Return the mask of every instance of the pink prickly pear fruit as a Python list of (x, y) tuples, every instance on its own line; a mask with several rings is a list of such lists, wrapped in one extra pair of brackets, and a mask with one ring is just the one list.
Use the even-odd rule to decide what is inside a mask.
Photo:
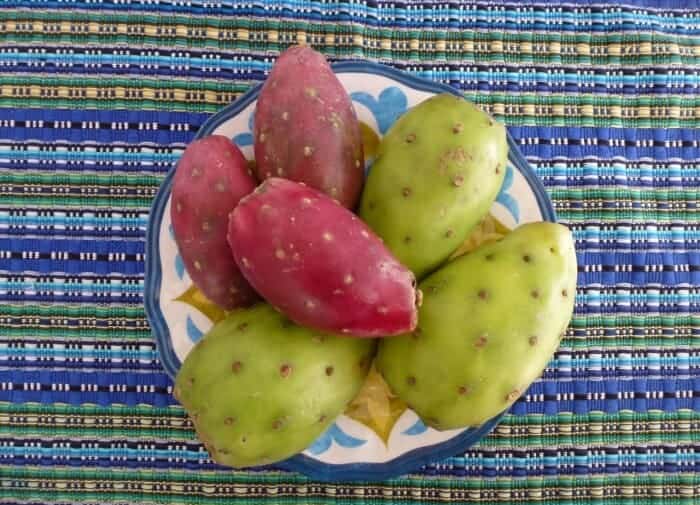
[(279, 56), (263, 86), (257, 101), (254, 125), (256, 169), (259, 181), (274, 176), (302, 182), (336, 199), (347, 208), (354, 208), (359, 199), (364, 177), (364, 158), (360, 127), (350, 98), (323, 55), (308, 47), (292, 46)]
[(378, 337), (394, 335), (414, 329), (417, 322), (417, 304), (420, 299), (414, 275), (394, 257), (381, 241), (359, 218), (324, 194), (305, 185), (279, 178), (269, 178), (261, 184), (255, 192), (242, 200), (230, 216), (228, 239), (236, 261), (251, 285), (269, 302), (297, 324), (315, 329), (361, 337)]
[(212, 302), (226, 310), (247, 305), (257, 299), (256, 294), (240, 271), (232, 255), (227, 242), (228, 216), (242, 197), (251, 193), (255, 188), (256, 182), (249, 171), (246, 160), (237, 146), (224, 136), (213, 135), (191, 142), (178, 162), (172, 185), (171, 218), (175, 239), (187, 271), (196, 287)]

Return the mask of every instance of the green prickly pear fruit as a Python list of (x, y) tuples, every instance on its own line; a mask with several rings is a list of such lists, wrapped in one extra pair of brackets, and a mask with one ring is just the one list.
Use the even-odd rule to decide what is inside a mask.
[(478, 426), (508, 408), (542, 372), (555, 351), (572, 315), (576, 284), (577, 262), (571, 233), (565, 226), (552, 223), (534, 223), (521, 226), (501, 240), (481, 247), (451, 262), (421, 282), (424, 298), (419, 313), (419, 327), (410, 334), (382, 339), (376, 361), (378, 369), (394, 392), (414, 410), (426, 424), (441, 430)]
[(234, 311), (199, 341), (185, 360), (176, 378), (174, 394), (190, 415), (200, 440), (204, 443), (212, 459), (223, 465), (239, 468), (278, 462), (304, 450), (337, 418), (359, 391), (369, 370), (375, 350), (374, 340), (350, 338), (317, 332), (294, 324), (267, 304), (259, 304), (252, 307)]
[(488, 212), (498, 193), (504, 178), (508, 152), (506, 128), (473, 104), (459, 97), (444, 93), (425, 100), (411, 109), (397, 120), (380, 142), (376, 159), (367, 178), (360, 206), (360, 216), (382, 239), (399, 260), (421, 278), (444, 262)]

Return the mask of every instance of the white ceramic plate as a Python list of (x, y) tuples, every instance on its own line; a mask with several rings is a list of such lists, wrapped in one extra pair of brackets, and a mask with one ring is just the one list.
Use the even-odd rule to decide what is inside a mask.
[[(319, 480), (379, 480), (418, 470), (421, 465), (459, 454), (495, 427), (502, 414), (477, 429), (439, 431), (426, 427), (412, 410), (407, 410), (397, 420), (386, 443), (370, 428), (346, 416), (341, 416), (308, 450), (274, 466), (300, 472)], [(173, 170), (165, 179), (155, 199), (150, 217), (147, 239), (147, 258), (145, 288), (145, 305), (165, 371), (174, 378), (182, 362), (197, 340), (212, 327), (212, 321), (186, 294), (192, 285), (178, 252), (172, 233), (169, 207)], [(368, 63), (344, 62), (332, 66), (351, 97), (359, 119), (371, 128), (379, 137), (409, 108), (438, 93), (460, 93), (450, 87), (414, 77), (386, 66)], [(512, 229), (523, 223), (547, 220), (555, 221), (554, 211), (541, 183), (509, 137), (509, 162), (503, 186), (491, 212), (500, 222)], [(227, 135), (240, 147), (249, 159), (253, 158), (252, 126), (256, 101), (261, 85), (257, 85), (232, 104), (211, 117), (199, 131), (197, 137), (215, 134)]]

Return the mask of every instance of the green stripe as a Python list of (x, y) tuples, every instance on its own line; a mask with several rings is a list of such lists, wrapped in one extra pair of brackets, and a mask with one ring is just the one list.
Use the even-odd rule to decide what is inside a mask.
[[(0, 97), (0, 108), (59, 108), (107, 110), (114, 109), (168, 111), (202, 113), (215, 113), (221, 110), (227, 103), (164, 101), (141, 99), (81, 99), (77, 102), (69, 99), (47, 97), (43, 98), (30, 98)], [(700, 127), (700, 119), (690, 118), (675, 119), (671, 118), (653, 118), (648, 119), (634, 118), (591, 118), (567, 116), (537, 116), (494, 113), (494, 116), (512, 126), (598, 126), (653, 127)], [(485, 95), (477, 95), (470, 92), (463, 95), (474, 102), (488, 109), (493, 103), (505, 103)], [(251, 82), (235, 85), (233, 101), (255, 83)], [(570, 95), (568, 101), (575, 100), (572, 104), (586, 103), (587, 95)], [(522, 95), (514, 94), (513, 99), (518, 100)], [(515, 105), (521, 102), (511, 100)]]
[(35, 327), (28, 325), (16, 328), (4, 325), (2, 331), (3, 338), (15, 338), (19, 340), (26, 338), (40, 338), (49, 340), (54, 339), (80, 339), (93, 340), (97, 339), (112, 340), (130, 340), (153, 341), (153, 336), (149, 329), (140, 330), (134, 329), (108, 328), (110, 329), (90, 327), (84, 328), (78, 327), (60, 328), (54, 325), (49, 328), (45, 328)]
[(530, 126), (553, 127), (614, 127), (637, 128), (700, 128), (700, 119), (675, 119), (671, 118), (655, 119), (616, 118), (594, 117), (559, 116), (551, 115), (544, 116), (528, 115), (513, 115), (493, 113), (494, 118), (505, 123), (509, 126)]
[(549, 192), (553, 199), (568, 200), (583, 200), (590, 202), (595, 199), (601, 199), (618, 202), (629, 201), (666, 202), (670, 201), (674, 202), (685, 201), (698, 202), (700, 191), (694, 190), (684, 190), (657, 188), (649, 190), (645, 189), (638, 189), (626, 187), (606, 188), (588, 188), (584, 189), (572, 187), (570, 188), (564, 188), (550, 189)]
[(60, 196), (56, 195), (38, 196), (2, 196), (3, 204), (7, 206), (16, 206), (20, 208), (24, 207), (45, 206), (55, 208), (65, 206), (76, 206), (86, 208), (111, 208), (115, 210), (122, 209), (132, 209), (149, 210), (153, 202), (153, 197), (120, 197), (117, 195), (107, 195), (100, 197), (96, 195), (74, 196)]
[[(153, 342), (153, 334), (148, 330), (112, 328), (108, 329), (89, 327), (62, 328), (53, 325), (49, 328), (42, 328), (27, 324), (20, 327), (3, 326), (3, 337), (20, 339), (27, 337), (42, 339), (80, 339), (93, 340), (98, 339), (140, 341)], [(645, 348), (650, 346), (675, 348), (681, 346), (691, 346), (698, 345), (700, 339), (696, 336), (688, 335), (677, 335), (666, 337), (643, 335), (620, 337), (602, 336), (594, 334), (594, 329), (585, 335), (576, 337), (566, 336), (562, 343), (563, 347), (573, 349), (589, 349), (598, 347), (608, 349), (623, 347)], [(624, 323), (617, 323), (613, 328), (626, 330)], [(681, 323), (676, 323), (665, 327), (679, 327)], [(581, 327), (595, 326), (591, 325)]]
[[(444, 38), (458, 36), (459, 32), (436, 29), (399, 29), (384, 27), (374, 27), (355, 24), (338, 24), (334, 22), (312, 22), (305, 20), (265, 18), (223, 17), (211, 17), (196, 15), (170, 14), (157, 14), (140, 12), (132, 13), (116, 13), (103, 10), (99, 11), (46, 9), (41, 11), (23, 10), (0, 10), (0, 19), (7, 21), (25, 22), (52, 22), (67, 21), (76, 24), (83, 22), (103, 23), (110, 24), (123, 23), (131, 25), (149, 24), (158, 27), (165, 27), (178, 24), (198, 28), (208, 27), (213, 28), (242, 27), (251, 30), (259, 29), (292, 30), (308, 27), (315, 33), (324, 32), (319, 28), (340, 29), (344, 32), (370, 34), (386, 37), (399, 33), (407, 39), (433, 36)], [(561, 33), (543, 32), (513, 32), (500, 30), (482, 34), (490, 40), (505, 40), (510, 36), (520, 36), (533, 42), (546, 41), (556, 41), (568, 38), (577, 42), (597, 41), (606, 35), (569, 32)], [(674, 42), (681, 40), (693, 42), (693, 38), (667, 34), (641, 31), (639, 32), (608, 33), (605, 40), (613, 42), (625, 42), (648, 41), (656, 37), (663, 41)], [(136, 33), (131, 37), (140, 37)], [(479, 15), (480, 20), (486, 18)]]
[(47, 413), (59, 415), (102, 416), (107, 416), (138, 417), (142, 416), (149, 417), (183, 417), (183, 409), (177, 406), (167, 407), (163, 407), (140, 405), (133, 406), (113, 405), (108, 407), (88, 404), (77, 406), (65, 404), (12, 403), (4, 402), (0, 402), (0, 412), (12, 413), (32, 413), (36, 414)]
[(634, 210), (603, 210), (587, 208), (583, 209), (569, 209), (565, 208), (566, 204), (555, 200), (553, 202), (558, 216), (561, 220), (569, 222), (584, 221), (586, 222), (594, 220), (605, 224), (618, 222), (623, 220), (657, 221), (661, 222), (682, 221), (691, 224), (700, 221), (700, 214), (696, 211), (665, 211), (644, 209)]
[(42, 427), (38, 426), (5, 426), (0, 423), (0, 436), (5, 435), (12, 438), (36, 436), (48, 439), (57, 438), (94, 438), (107, 439), (111, 438), (144, 439), (163, 439), (173, 443), (193, 441), (197, 440), (194, 431), (189, 428), (178, 429), (173, 427), (147, 428), (143, 427), (133, 428), (124, 428), (102, 427), (98, 428), (80, 427), (69, 428), (61, 426)]
[[(171, 14), (137, 11), (137, 13), (84, 10), (44, 9), (40, 11), (10, 9), (2, 11), (1, 19), (22, 22), (38, 21), (43, 22), (69, 21), (74, 23), (85, 22), (124, 23), (133, 25), (146, 24), (161, 26), (180, 24), (196, 28), (207, 27), (216, 28), (236, 24), (251, 29), (264, 25), (268, 28), (280, 29), (302, 25), (350, 28), (357, 31), (371, 30), (384, 36), (388, 36), (397, 31), (416, 37), (426, 32), (418, 29), (397, 29), (385, 27), (376, 28), (358, 25), (340, 25), (334, 22), (312, 22), (287, 18), (244, 18), (240, 16), (215, 17), (199, 15)], [(643, 37), (652, 35), (644, 33), (611, 33), (610, 37), (618, 37), (613, 40), (647, 40)], [(534, 32), (530, 33), (518, 32), (529, 36), (534, 40), (545, 39), (545, 37), (556, 37), (558, 33), (544, 32)], [(464, 14), (474, 16), (481, 20), (500, 16), (497, 12), (491, 14), (470, 12), (468, 9)], [(671, 24), (685, 23), (690, 26), (688, 18), (679, 16), (664, 19), (664, 23)], [(566, 33), (562, 36), (579, 36), (581, 41), (591, 38), (587, 33)], [(455, 32), (433, 28), (430, 32), (446, 36)], [(567, 13), (566, 17), (589, 19), (591, 15)], [(493, 32), (495, 38), (511, 35), (511, 32), (501, 30)], [(666, 40), (674, 40), (680, 37), (660, 34)], [(641, 13), (638, 20), (650, 20), (649, 16)], [(542, 11), (525, 17), (542, 17)], [(608, 17), (615, 15), (609, 13)]]
[[(223, 31), (250, 30), (252, 34), (275, 30), (292, 35), (299, 31), (308, 32), (307, 40), (315, 34), (343, 36), (362, 35), (366, 40), (387, 39), (398, 42), (414, 39), (427, 43), (443, 40), (461, 45), (465, 41), (489, 43), (494, 40), (502, 40), (504, 44), (521, 41), (536, 43), (558, 42), (562, 44), (588, 43), (592, 47), (613, 43), (630, 44), (649, 42), (669, 43), (694, 47), (693, 40), (674, 37), (661, 38), (647, 32), (647, 39), (633, 35), (612, 34), (608, 38), (590, 37), (590, 42), (575, 35), (541, 34), (518, 33), (487, 37), (473, 31), (451, 32), (424, 30), (397, 31), (359, 26), (338, 25), (287, 20), (282, 25), (274, 21), (250, 21), (238, 18), (218, 21), (207, 26)], [(643, 65), (676, 63), (690, 65), (696, 64), (700, 57), (690, 54), (667, 53), (646, 55), (636, 54), (611, 55), (607, 54), (586, 55), (574, 53), (557, 54), (541, 53), (522, 54), (484, 51), (442, 50), (423, 48), (417, 50), (383, 49), (338, 42), (331, 45), (325, 43), (322, 38), (313, 44), (315, 48), (332, 57), (361, 57), (371, 59), (387, 59), (413, 61), (433, 61), (437, 59), (458, 62), (468, 59), (480, 63), (522, 63), (579, 65), (583, 64), (604, 65), (627, 64)], [(265, 40), (243, 40), (214, 37), (172, 36), (163, 35), (149, 36), (138, 34), (97, 34), (36, 32), (32, 33), (6, 33), (0, 35), (6, 43), (31, 43), (54, 44), (63, 43), (72, 45), (101, 44), (117, 45), (127, 43), (133, 45), (135, 39), (143, 46), (174, 46), (220, 50), (233, 50), (264, 53), (281, 51), (293, 42), (276, 43)], [(159, 17), (152, 22), (167, 29), (172, 18)], [(99, 22), (102, 16), (76, 18), (76, 21)], [(139, 17), (130, 21), (131, 24), (139, 24)], [(191, 20), (185, 19), (181, 24), (191, 24)]]
[[(522, 488), (516, 481), (506, 487), (490, 487), (492, 480), (476, 487), (466, 486), (474, 491), (474, 503), (485, 505), (515, 505), (525, 503), (535, 503), (543, 505), (578, 505), (588, 503), (611, 505), (697, 505), (690, 488), (685, 497), (666, 497), (660, 488), (655, 498), (641, 497), (642, 492), (650, 487), (676, 486), (678, 481), (670, 476), (651, 484), (631, 475), (626, 482), (610, 479), (603, 483), (592, 479), (588, 487), (595, 488), (600, 496), (577, 496), (573, 498), (540, 498), (543, 493), (538, 492), (532, 497), (519, 497), (511, 500), (511, 490), (537, 489), (541, 486), (554, 486), (567, 489), (565, 496), (575, 496), (575, 490), (586, 488), (587, 481), (581, 480), (534, 482)], [(308, 505), (327, 505), (330, 499), (336, 505), (366, 504), (364, 493), (360, 493), (357, 498), (338, 497), (335, 485), (329, 492), (307, 498), (293, 495), (281, 496), (279, 489), (287, 486), (288, 479), (285, 475), (283, 484), (279, 483), (282, 479), (277, 477), (271, 491), (263, 490), (259, 493), (215, 497), (187, 493), (169, 494), (137, 491), (129, 492), (46, 491), (35, 489), (9, 489), (7, 497), (19, 500), (40, 499), (42, 503), (58, 501), (72, 502), (76, 500), (103, 503), (119, 502), (136, 503), (148, 502), (174, 504), (223, 504), (240, 503), (259, 505), (264, 498), (264, 504), (275, 505), (299, 504)], [(450, 503), (458, 503), (457, 498), (451, 498), (448, 490), (443, 498), (432, 498), (432, 491), (424, 487), (433, 485), (431, 481), (415, 479), (415, 493), (404, 493), (390, 488), (372, 503), (380, 503), (392, 498), (402, 505), (428, 505)], [(619, 485), (634, 488), (636, 492), (636, 497), (616, 498), (610, 497)], [(487, 491), (493, 489), (502, 490), (503, 497), (494, 498), (483, 496), (479, 491)], [(342, 485), (340, 489), (358, 489), (359, 485), (348, 486)], [(695, 483), (688, 479), (682, 486), (688, 488)], [(554, 489), (551, 495), (556, 496), (562, 494)], [(258, 482), (252, 482), (247, 488), (254, 488)], [(425, 497), (416, 499), (406, 497), (412, 495)], [(603, 498), (604, 490), (607, 496)]]
[(0, 315), (9, 315), (27, 317), (39, 316), (39, 317), (72, 318), (88, 318), (107, 319), (122, 318), (143, 320), (146, 316), (142, 305), (126, 306), (122, 305), (116, 306), (98, 306), (86, 304), (66, 305), (55, 304), (47, 305), (15, 305), (3, 303), (0, 306)]
[[(141, 99), (125, 100), (99, 99), (82, 99), (78, 100), (72, 99), (56, 99), (48, 97), (36, 98), (18, 98), (0, 97), (0, 108), (65, 108), (83, 110), (111, 110), (118, 109), (142, 111), (144, 110), (163, 111), (205, 113), (215, 113), (222, 109), (225, 104), (201, 103), (203, 102), (191, 103), (168, 101), (160, 101)], [(240, 86), (236, 93), (240, 94), (249, 88), (249, 85)]]
[[(579, 424), (575, 435), (562, 433), (548, 433), (540, 436), (529, 432), (522, 434), (493, 434), (481, 441), (477, 447), (492, 448), (509, 448), (532, 449), (556, 446), (562, 449), (570, 447), (598, 447), (613, 443), (622, 448), (626, 445), (633, 446), (637, 444), (687, 444), (700, 442), (700, 435), (697, 431), (688, 433), (680, 433), (669, 429), (662, 432), (649, 433), (643, 428), (636, 428), (627, 433), (622, 433), (605, 428), (605, 433), (601, 434), (586, 433), (587, 428), (586, 424)], [(30, 426), (0, 426), (0, 437), (16, 438), (21, 437), (40, 437), (48, 440), (63, 438), (99, 438), (104, 440), (111, 439), (143, 439), (144, 441), (153, 439), (166, 440), (173, 443), (198, 441), (195, 434), (190, 428), (177, 429), (172, 427), (148, 428), (113, 428), (109, 427), (93, 428), (78, 427), (72, 428), (57, 426), (46, 427)]]
[(614, 349), (620, 347), (628, 347), (640, 349), (644, 349), (648, 347), (674, 348), (688, 346), (695, 346), (700, 345), (700, 338), (688, 336), (686, 337), (679, 336), (667, 337), (656, 337), (644, 336), (620, 338), (590, 335), (579, 337), (565, 337), (562, 343), (562, 348), (569, 348), (575, 350), (587, 350), (593, 348)]
[(662, 315), (654, 314), (641, 316), (633, 315), (597, 315), (575, 316), (572, 321), (572, 326), (579, 328), (585, 328), (591, 326), (601, 326), (610, 328), (619, 327), (626, 327), (633, 326), (637, 328), (642, 328), (652, 326), (663, 326), (667, 327), (680, 326), (700, 326), (700, 315), (696, 314), (666, 314)]
[[(616, 445), (655, 444), (686, 444), (700, 442), (700, 433), (696, 428), (690, 429), (691, 424), (700, 422), (700, 412), (680, 411), (661, 415), (657, 412), (642, 414), (623, 412), (616, 414), (593, 413), (586, 415), (560, 414), (556, 416), (533, 415), (525, 416), (507, 415), (492, 433), (478, 443), (473, 450), (479, 447), (490, 448), (515, 447), (524, 449), (542, 447), (599, 446), (608, 444), (614, 440)], [(40, 437), (48, 440), (61, 438), (142, 439), (168, 440), (175, 443), (196, 441), (196, 436), (191, 428), (171, 424), (154, 428), (145, 426), (131, 427), (112, 426), (60, 425), (40, 426), (25, 420), (22, 424), (11, 426), (0, 424), (0, 436), (19, 437)], [(45, 409), (41, 413), (48, 421), (55, 420), (55, 416)], [(576, 432), (571, 431), (572, 424), (577, 426)], [(34, 415), (31, 411), (22, 415)], [(181, 417), (172, 420), (180, 421)]]
[(39, 76), (28, 74), (30, 75), (0, 75), (0, 85), (15, 86), (19, 87), (32, 85), (41, 87), (64, 86), (79, 89), (85, 87), (108, 88), (118, 87), (138, 89), (151, 88), (162, 90), (177, 90), (190, 91), (197, 93), (205, 91), (224, 92), (229, 92), (239, 86), (235, 81), (229, 80), (181, 79), (172, 78), (164, 79), (155, 79), (148, 77), (136, 77), (112, 76), (108, 79), (102, 78), (67, 76)]
[[(12, 414), (40, 414), (70, 416), (135, 417), (161, 418), (180, 421), (184, 419), (184, 410), (178, 406), (162, 407), (138, 405), (132, 406), (116, 405), (104, 406), (87, 404), (79, 406), (64, 404), (14, 403), (0, 402), (0, 412)], [(506, 416), (501, 424), (513, 425), (526, 424), (551, 424), (600, 422), (604, 423), (618, 421), (637, 421), (646, 420), (650, 422), (662, 422), (681, 421), (694, 422), (697, 429), (700, 419), (700, 412), (687, 409), (672, 411), (649, 410), (645, 412), (621, 411), (616, 413), (591, 412), (584, 414), (562, 413), (553, 416), (547, 415)]]
[[(567, 219), (597, 219), (608, 220), (631, 219), (657, 219), (661, 221), (680, 220), (695, 222), (700, 216), (696, 209), (656, 209), (652, 208), (642, 209), (597, 209), (589, 201), (594, 198), (618, 201), (634, 201), (645, 200), (650, 202), (667, 201), (697, 201), (698, 191), (664, 190), (637, 190), (630, 188), (604, 188), (598, 189), (558, 188), (548, 190), (558, 214)], [(152, 196), (126, 198), (115, 195), (58, 196), (54, 195), (26, 195), (16, 196), (3, 196), (4, 205), (28, 206), (73, 206), (94, 207), (131, 208), (150, 209), (152, 202)], [(568, 209), (571, 200), (584, 200), (589, 202), (588, 208), (580, 209)]]
[(465, 97), (473, 101), (489, 104), (493, 103), (547, 105), (547, 106), (558, 105), (566, 106), (571, 105), (590, 105), (596, 107), (610, 107), (614, 106), (627, 107), (696, 107), (700, 105), (700, 96), (663, 95), (653, 96), (642, 95), (638, 96), (589, 94), (541, 94), (526, 92), (507, 94), (499, 92), (481, 93), (470, 91), (464, 93)]
[[(227, 471), (213, 472), (201, 471), (193, 472), (177, 470), (162, 471), (158, 470), (142, 470), (110, 469), (109, 473), (101, 469), (85, 467), (71, 468), (54, 467), (50, 470), (38, 467), (14, 467), (0, 466), (0, 474), (5, 478), (43, 479), (50, 480), (60, 479), (82, 481), (117, 481), (128, 480), (145, 482), (150, 481), (169, 483), (187, 483), (191, 484), (206, 483), (218, 484), (243, 483), (253, 487), (256, 481), (262, 484), (279, 484), (281, 474), (277, 472), (262, 472), (252, 475), (248, 472)], [(466, 478), (456, 481), (451, 479), (431, 478), (425, 475), (415, 479), (410, 477), (399, 478), (388, 481), (398, 486), (411, 486), (419, 482), (441, 489), (460, 487), (470, 489), (478, 489), (485, 487), (496, 489), (508, 489), (515, 486), (522, 488), (556, 487), (576, 484), (581, 487), (617, 484), (624, 485), (640, 485), (639, 477), (633, 474), (610, 475), (595, 475), (579, 477), (567, 476), (513, 479), (500, 479)], [(700, 474), (685, 473), (669, 474), (648, 473), (644, 475), (647, 485), (656, 485), (676, 483), (683, 485), (700, 484)], [(284, 484), (311, 482), (307, 478), (294, 474), (284, 473)], [(363, 484), (342, 484), (343, 487), (363, 486)], [(327, 484), (328, 488), (337, 484)]]
[(151, 188), (159, 186), (163, 179), (161, 175), (128, 174), (110, 173), (102, 174), (101, 173), (89, 174), (80, 173), (30, 172), (0, 171), (0, 184), (33, 184), (47, 186), (59, 185), (66, 186), (103, 186), (111, 188), (127, 186)]
[[(17, 328), (5, 326), (3, 328), (3, 337), (20, 339), (27, 337), (51, 340), (52, 338), (65, 339), (80, 339), (93, 340), (97, 339), (114, 340), (144, 341), (149, 342), (153, 341), (153, 334), (148, 330), (111, 328), (107, 329), (90, 327), (60, 328), (53, 325), (49, 328), (36, 327), (29, 324)], [(676, 335), (667, 337), (643, 335), (620, 337), (594, 335), (594, 330), (584, 336), (566, 336), (562, 343), (563, 347), (574, 349), (589, 349), (599, 347), (607, 349), (622, 347), (646, 348), (651, 346), (656, 347), (666, 347), (693, 346), (699, 344), (700, 338), (696, 336), (686, 335)], [(618, 323), (614, 328), (626, 330), (624, 323)], [(666, 327), (681, 326), (677, 323)]]
[[(10, 74), (0, 76), (0, 85), (21, 87), (26, 86), (40, 86), (45, 88), (60, 86), (78, 89), (89, 87), (108, 89), (118, 87), (139, 90), (145, 88), (172, 91), (177, 90), (190, 91), (196, 94), (207, 91), (224, 93), (247, 88), (250, 81), (193, 78), (185, 79), (170, 77), (166, 79), (155, 79), (151, 77), (112, 75), (107, 80), (103, 77), (92, 77), (71, 75), (67, 76), (60, 75)], [(658, 98), (648, 96), (632, 97), (613, 95), (584, 94), (582, 103), (594, 105), (621, 105), (658, 106), (675, 105), (682, 106), (693, 105), (700, 103), (700, 97), (685, 97), (678, 95), (662, 95)], [(500, 92), (493, 95), (499, 102), (508, 103), (516, 97), (524, 96), (525, 103), (572, 104), (579, 95), (556, 94), (549, 98), (531, 93), (523, 93), (512, 95)], [(473, 97), (488, 96), (480, 93), (469, 92)], [(435, 71), (436, 76), (441, 71)]]
[[(498, 52), (442, 51), (422, 49), (405, 51), (380, 49), (348, 44), (329, 45), (320, 43), (313, 46), (328, 56), (336, 58), (360, 58), (372, 60), (389, 60), (410, 62), (432, 62), (436, 60), (443, 60), (458, 63), (466, 60), (484, 64), (521, 63), (563, 65), (666, 65), (670, 64), (697, 65), (700, 60), (700, 56), (673, 53), (646, 55), (631, 54), (621, 55), (610, 55), (532, 54), (522, 54)], [(289, 43), (280, 44), (263, 41), (223, 40), (216, 38), (203, 38), (174, 36), (170, 37), (137, 35), (139, 46), (152, 48), (187, 47), (203, 50), (278, 53), (288, 47)], [(9, 44), (29, 44), (34, 43), (58, 45), (62, 43), (66, 45), (109, 45), (134, 44), (134, 34), (102, 34), (0, 33), (0, 41)], [(341, 32), (329, 30), (305, 24), (291, 29), (292, 33), (298, 30), (303, 30), (310, 33), (333, 34), (340, 36), (353, 34), (349, 30)], [(424, 42), (436, 41), (439, 37), (423, 33), (414, 37)], [(363, 35), (367, 38), (378, 37), (371, 29), (366, 29)], [(414, 38), (410, 35), (399, 39), (393, 36), (393, 41)], [(444, 40), (459, 42), (465, 39), (452, 39), (448, 38)], [(241, 25), (234, 25), (232, 29), (245, 28)], [(480, 39), (473, 39), (476, 45)]]
[[(587, 94), (565, 95), (552, 95), (523, 93), (505, 94), (483, 94), (469, 91), (463, 94), (466, 98), (489, 110), (495, 103), (514, 107), (531, 104), (543, 106), (557, 105), (636, 108), (641, 107), (679, 107), (684, 110), (700, 106), (700, 97), (661, 96), (656, 100), (650, 97), (633, 98)], [(213, 103), (198, 99), (191, 101), (165, 101), (136, 98), (122, 99), (81, 99), (79, 103), (72, 99), (45, 97), (40, 98), (22, 97), (0, 97), (0, 107), (24, 107), (45, 108), (49, 102), (53, 107), (63, 107), (106, 110), (115, 109), (179, 111), (205, 113), (217, 112), (228, 103)], [(513, 126), (618, 126), (644, 128), (681, 127), (689, 128), (700, 127), (700, 118), (696, 118), (694, 112), (687, 117), (673, 118), (668, 116), (645, 118), (626, 117), (620, 118), (595, 116), (590, 117), (568, 114), (558, 116), (553, 114), (539, 115), (527, 115), (507, 111), (493, 115)], [(161, 81), (130, 79), (102, 79), (91, 82), (73, 77), (50, 81), (45, 77), (26, 78), (5, 77), (7, 86), (20, 86), (33, 81), (35, 85), (49, 86), (60, 85), (78, 89), (84, 86), (112, 87), (112, 82), (119, 81), (117, 85), (128, 88), (139, 89), (144, 86), (172, 90), (198, 90), (203, 89), (234, 94), (234, 99), (247, 90), (255, 82), (243, 81), (235, 83), (203, 80), (195, 82), (171, 80)]]

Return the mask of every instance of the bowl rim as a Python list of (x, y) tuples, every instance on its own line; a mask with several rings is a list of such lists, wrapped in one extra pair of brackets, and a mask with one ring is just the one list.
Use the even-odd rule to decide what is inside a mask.
[[(351, 463), (335, 464), (323, 462), (300, 453), (266, 468), (297, 472), (319, 481), (379, 481), (407, 474), (416, 470), (421, 466), (447, 458), (463, 452), (496, 427), (509, 410), (505, 410), (479, 427), (467, 430), (446, 441), (429, 446), (416, 448), (389, 461), (378, 463)], [(173, 348), (169, 331), (160, 307), (160, 292), (162, 277), (160, 261), (160, 228), (171, 189), (175, 166), (168, 171), (159, 188), (151, 206), (146, 234), (146, 257), (144, 279), (144, 305), (160, 360), (166, 373), (174, 380), (181, 363)], [(386, 77), (415, 90), (436, 93), (448, 93), (462, 97), (462, 93), (449, 85), (414, 76), (380, 63), (348, 60), (331, 64), (334, 73), (361, 73)], [(543, 185), (508, 132), (509, 160), (522, 175), (533, 192), (544, 221), (557, 222), (556, 213)], [(198, 139), (210, 134), (223, 123), (241, 112), (251, 103), (257, 99), (264, 82), (260, 82), (250, 88), (236, 100), (208, 118), (193, 138)]]

